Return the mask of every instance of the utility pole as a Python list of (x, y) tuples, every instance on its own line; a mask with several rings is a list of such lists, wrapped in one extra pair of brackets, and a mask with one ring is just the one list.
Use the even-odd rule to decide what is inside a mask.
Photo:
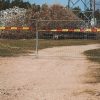
[(68, 8), (70, 8), (70, 4), (71, 0), (68, 0)]
[(95, 0), (92, 0), (92, 12), (91, 25), (93, 27), (95, 27), (96, 23), (95, 12), (95, 2), (96, 4)]
[(95, 0), (93, 0), (93, 17), (95, 17), (95, 2), (96, 4)]
[(94, 0), (90, 0), (90, 11), (92, 11), (92, 7), (93, 3), (91, 2)]
[[(86, 5), (84, 5), (84, 10), (85, 12), (87, 8)], [(84, 4), (87, 4), (87, 0), (85, 0), (84, 3)]]

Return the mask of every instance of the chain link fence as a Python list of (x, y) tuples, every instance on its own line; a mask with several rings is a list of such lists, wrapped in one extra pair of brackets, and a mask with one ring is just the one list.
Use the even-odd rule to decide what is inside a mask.
[[(9, 30), (10, 26), (7, 26), (8, 29), (2, 30), (0, 30), (0, 50), (2, 51), (1, 54), (2, 55), (4, 51), (4, 56), (9, 55), (9, 52), (11, 55), (16, 54), (22, 54), (26, 55), (32, 53), (36, 55), (39, 55), (41, 51), (40, 50), (42, 49), (51, 48), (55, 47), (55, 49), (58, 52), (55, 52), (55, 55), (51, 54), (50, 55), (48, 51), (45, 51), (42, 56), (65, 56), (78, 57), (77, 50), (78, 49), (73, 50), (73, 54), (71, 51), (70, 53), (71, 46), (78, 46), (92, 44), (99, 44), (100, 42), (100, 34), (99, 23), (100, 21), (97, 21), (97, 27), (92, 28), (94, 27), (87, 26), (87, 24), (85, 21), (81, 20), (34, 20), (30, 21), (33, 22), (27, 27), (31, 27), (31, 29), (27, 30), (21, 30), (21, 27), (24, 27), (24, 24), (21, 24), (23, 25), (17, 28), (19, 29), (13, 30), (15, 29), (10, 29)], [(80, 52), (82, 52), (83, 49), (80, 48)], [(90, 55), (90, 57), (92, 57), (91, 55), (95, 55), (91, 53)], [(58, 49), (58, 51), (56, 47), (61, 47)], [(6, 55), (5, 52), (8, 52)], [(15, 27), (17, 26), (13, 26), (13, 28)], [(65, 47), (63, 48), (65, 49), (61, 48), (62, 47)], [(64, 53), (65, 52), (67, 53)]]
[[(56, 52), (57, 51), (54, 55), (50, 54), (46, 51), (43, 56), (65, 56), (78, 57), (77, 50), (78, 49), (73, 50), (73, 54), (72, 52), (70, 52), (71, 47), (69, 46), (80, 46), (81, 48), (81, 45), (92, 44), (98, 44), (99, 47), (100, 45), (99, 46), (100, 40), (100, 36), (99, 23), (100, 21), (97, 21), (97, 26), (95, 27), (91, 27), (90, 25), (91, 23), (87, 21), (79, 20), (38, 20), (37, 23), (37, 50), (41, 49), (42, 48), (50, 48), (55, 47)], [(98, 56), (91, 53), (89, 56), (90, 57), (96, 57)], [(58, 48), (58, 51), (56, 47), (65, 47), (65, 49), (63, 50), (63, 48)], [(83, 52), (83, 50), (84, 49), (80, 48), (79, 52)], [(64, 53), (66, 49), (66, 53), (64, 55), (63, 52), (64, 51)], [(89, 48), (86, 49), (89, 50)], [(92, 56), (93, 55), (95, 56)]]

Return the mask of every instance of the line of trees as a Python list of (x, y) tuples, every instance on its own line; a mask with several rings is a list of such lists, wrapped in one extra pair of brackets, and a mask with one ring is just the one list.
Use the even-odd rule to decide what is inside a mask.
[[(15, 6), (17, 6), (21, 8), (27, 8), (25, 9), (31, 8), (35, 10), (35, 12), (37, 12), (41, 10), (42, 9), (44, 9), (48, 8), (47, 5), (43, 4), (42, 6), (34, 4), (29, 3), (28, 1), (26, 2), (23, 0), (0, 0), (0, 11), (3, 10), (14, 7)], [(81, 12), (81, 8), (79, 6), (72, 9), (77, 11), (74, 11), (74, 14), (78, 16), (79, 18), (84, 19), (84, 15), (81, 13), (79, 12)], [(100, 11), (98, 8), (95, 12), (95, 17), (98, 19), (96, 20), (100, 20)], [(85, 15), (90, 16), (91, 14), (91, 12), (86, 12), (90, 10), (87, 9), (85, 13)], [(43, 7), (44, 7), (45, 8), (43, 8)]]
[(22, 0), (0, 0), (0, 11), (3, 10), (14, 7), (15, 6), (21, 7), (22, 8), (26, 8), (26, 9), (32, 6), (31, 5), (29, 2), (25, 2)]

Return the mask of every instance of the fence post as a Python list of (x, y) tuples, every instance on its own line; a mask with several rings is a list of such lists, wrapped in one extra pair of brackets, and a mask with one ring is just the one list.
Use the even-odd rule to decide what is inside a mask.
[(38, 34), (38, 20), (36, 20), (36, 55), (38, 58), (38, 48), (39, 44), (38, 41), (39, 43)]

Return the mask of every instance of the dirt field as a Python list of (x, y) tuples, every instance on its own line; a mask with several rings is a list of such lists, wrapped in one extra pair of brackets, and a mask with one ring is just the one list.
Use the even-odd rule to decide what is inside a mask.
[(92, 77), (89, 77), (89, 75), (87, 75), (89, 68), (91, 65), (93, 69), (94, 66), (100, 66), (96, 63), (95, 63), (88, 61), (86, 57), (82, 53), (87, 50), (92, 49), (99, 48), (99, 47), (98, 43), (94, 45), (72, 46), (66, 47), (58, 47), (45, 49), (40, 51), (39, 54), (39, 58), (35, 58), (34, 56), (26, 56), (16, 57), (4, 58), (0, 58), (0, 100), (100, 100), (100, 83), (92, 83), (96, 80)]

